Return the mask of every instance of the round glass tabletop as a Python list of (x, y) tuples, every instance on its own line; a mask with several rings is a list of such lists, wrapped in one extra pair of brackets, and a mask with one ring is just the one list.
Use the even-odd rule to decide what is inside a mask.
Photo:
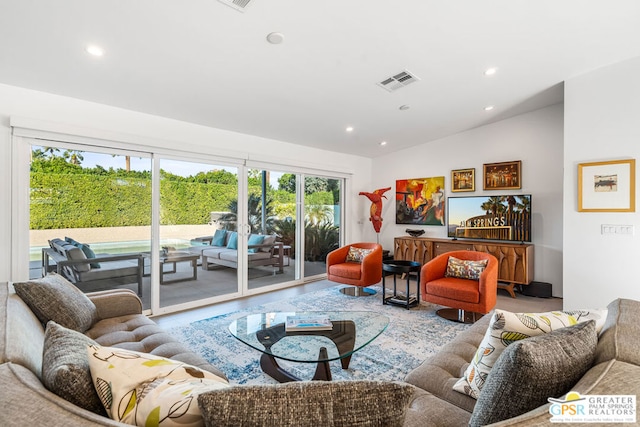
[[(231, 334), (237, 339), (263, 353), (277, 358), (296, 362), (317, 363), (346, 358), (367, 345), (382, 333), (389, 324), (389, 317), (378, 313), (367, 311), (351, 311), (317, 312), (278, 312), (260, 313), (247, 315), (233, 321), (229, 327)], [(287, 331), (285, 327), (287, 319), (294, 316), (312, 318), (328, 318), (331, 323), (330, 330), (305, 330)], [(322, 347), (326, 348), (326, 356), (319, 358), (319, 351)]]

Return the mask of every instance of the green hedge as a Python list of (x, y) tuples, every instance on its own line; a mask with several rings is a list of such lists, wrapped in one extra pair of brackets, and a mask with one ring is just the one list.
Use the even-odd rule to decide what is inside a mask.
[(107, 227), (129, 225), (150, 225), (151, 209), (151, 185), (150, 180), (102, 176), (38, 173), (31, 173), (31, 187), (30, 224), (32, 229), (76, 228), (91, 227)]
[[(53, 174), (31, 173), (31, 206), (30, 223), (31, 229), (40, 229), (129, 226), (151, 225), (151, 180), (147, 179), (75, 174)], [(217, 184), (206, 184), (166, 181), (162, 180), (161, 185), (161, 224), (206, 224), (209, 220), (209, 211), (227, 211), (229, 203), (237, 198), (237, 189), (235, 185)]]
[[(151, 225), (151, 182), (150, 178), (107, 175), (73, 174), (42, 172), (31, 172), (31, 204), (30, 223), (31, 229), (83, 228)], [(204, 183), (168, 180), (162, 179), (161, 184), (161, 225), (208, 224), (211, 211), (228, 211), (230, 203), (237, 199), (237, 186), (233, 184)], [(295, 208), (295, 194), (280, 190), (270, 190), (269, 194), (273, 199), (274, 211), (278, 217), (292, 216)], [(312, 205), (333, 205), (333, 197), (331, 192), (319, 192), (305, 196), (305, 203)], [(260, 194), (260, 186), (249, 186), (249, 193)]]

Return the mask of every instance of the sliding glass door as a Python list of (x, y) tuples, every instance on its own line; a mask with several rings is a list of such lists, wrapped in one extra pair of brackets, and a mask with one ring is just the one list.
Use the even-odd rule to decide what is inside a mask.
[(247, 233), (248, 248), (246, 260), (247, 264), (248, 290), (254, 290), (284, 283), (296, 284), (314, 278), (321, 278), (326, 272), (326, 254), (339, 246), (341, 217), (340, 204), (343, 180), (276, 170), (250, 169), (248, 173), (248, 195), (247, 200), (248, 216), (248, 226), (245, 230), (239, 229), (239, 234)]
[(247, 208), (248, 225), (246, 268), (249, 290), (253, 291), (282, 283), (292, 283), (299, 279), (299, 264), (295, 262), (296, 238), (297, 231), (296, 226), (297, 209), (295, 183), (296, 175), (285, 171), (256, 169), (249, 169), (247, 176), (248, 187)]
[[(233, 245), (232, 232), (235, 227), (235, 221), (229, 221), (232, 211), (237, 209), (238, 191), (238, 169), (233, 167), (179, 160), (159, 159), (160, 185), (159, 216), (159, 245), (156, 249), (157, 272), (160, 286), (160, 307), (190, 305), (196, 301), (239, 293), (239, 279), (232, 255), (237, 255), (237, 239)], [(224, 261), (232, 267), (224, 267)]]
[[(106, 152), (74, 146), (38, 141), (39, 145), (31, 145), (30, 180), (30, 224), (29, 231), (30, 249), (29, 278), (37, 278), (48, 272), (59, 272), (84, 292), (116, 288), (128, 288), (140, 294), (146, 309), (150, 307), (150, 280), (140, 271), (143, 261), (139, 254), (151, 250), (152, 195), (151, 160), (148, 155), (138, 153)], [(77, 264), (66, 264), (74, 260)]]
[(309, 175), (304, 175), (304, 243), (304, 277), (309, 278), (326, 273), (326, 257), (328, 253), (340, 246), (340, 234), (341, 220), (340, 201), (343, 180)]
[[(341, 230), (341, 196), (344, 180), (278, 169), (248, 168), (240, 163), (218, 164), (215, 160), (207, 161), (206, 156), (198, 160), (98, 146), (26, 139), (30, 155), (29, 172), (29, 276), (36, 279), (50, 272), (59, 272), (85, 292), (109, 289), (130, 289), (141, 296), (144, 309), (156, 314), (191, 308), (199, 305), (295, 285), (323, 276), (326, 254), (339, 246)], [(22, 151), (22, 164), (26, 163), (27, 149)]]

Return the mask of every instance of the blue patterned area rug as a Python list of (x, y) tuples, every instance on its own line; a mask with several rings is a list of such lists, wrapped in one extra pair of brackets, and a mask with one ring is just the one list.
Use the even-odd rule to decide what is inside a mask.
[[(351, 297), (338, 292), (343, 286), (337, 286), (252, 308), (195, 322), (186, 326), (169, 329), (170, 333), (224, 372), (233, 384), (266, 384), (277, 382), (263, 373), (259, 365), (260, 353), (234, 338), (227, 328), (233, 320), (252, 313), (283, 311), (373, 311), (384, 314), (391, 320), (387, 329), (371, 343), (353, 354), (349, 368), (343, 371), (338, 360), (330, 363), (333, 379), (340, 380), (372, 379), (379, 380), (402, 380), (408, 372), (435, 353), (458, 334), (469, 326), (445, 320), (434, 314), (440, 306), (424, 303), (409, 310), (397, 306), (381, 305), (381, 288), (371, 287), (378, 292), (374, 297)], [(315, 370), (315, 364), (279, 361), (280, 365), (302, 379), (311, 379)]]

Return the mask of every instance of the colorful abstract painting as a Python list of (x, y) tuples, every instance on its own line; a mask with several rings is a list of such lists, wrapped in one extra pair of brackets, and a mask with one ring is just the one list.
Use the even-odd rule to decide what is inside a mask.
[(432, 225), (445, 226), (445, 197), (444, 176), (440, 177), (405, 179), (396, 181), (396, 224)]

